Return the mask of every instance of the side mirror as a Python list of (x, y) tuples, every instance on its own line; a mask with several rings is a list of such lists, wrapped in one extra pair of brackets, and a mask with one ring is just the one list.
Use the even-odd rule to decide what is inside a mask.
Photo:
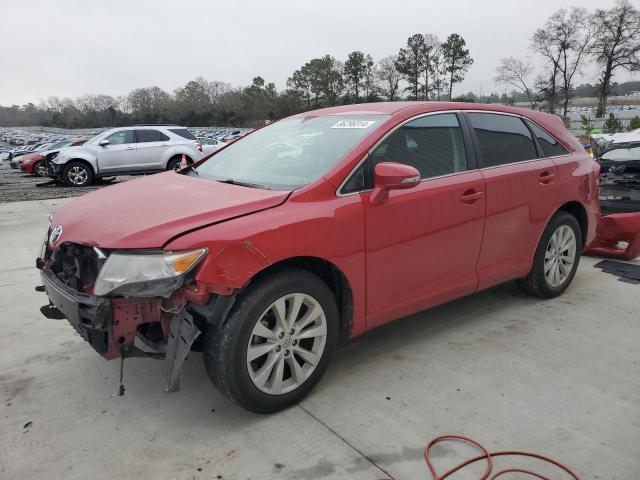
[(104, 147), (105, 146), (109, 144), (111, 142), (107, 139), (104, 139), (99, 142), (99, 145)]
[(380, 205), (388, 200), (390, 190), (407, 189), (413, 188), (419, 184), (421, 180), (420, 172), (415, 168), (408, 165), (392, 162), (384, 162), (376, 165), (374, 172), (374, 189), (370, 198), (373, 205)]

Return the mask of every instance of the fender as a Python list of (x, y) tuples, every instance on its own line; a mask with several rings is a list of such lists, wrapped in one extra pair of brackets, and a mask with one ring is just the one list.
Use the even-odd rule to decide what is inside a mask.
[(59, 165), (63, 169), (65, 165), (74, 160), (83, 160), (89, 163), (95, 174), (98, 174), (99, 172), (98, 164), (96, 156), (90, 152), (86, 150), (76, 150), (72, 151), (67, 151), (62, 159), (64, 161), (60, 161), (60, 154), (52, 160), (52, 163)]

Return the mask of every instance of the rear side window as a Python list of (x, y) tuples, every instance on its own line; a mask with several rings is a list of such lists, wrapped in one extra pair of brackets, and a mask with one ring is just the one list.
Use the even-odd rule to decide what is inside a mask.
[(171, 132), (184, 138), (191, 140), (196, 140), (196, 138), (188, 129), (184, 128), (180, 129), (167, 129)]
[(495, 166), (533, 159), (537, 159), (537, 152), (530, 131), (519, 117), (489, 113), (469, 113), (468, 116), (477, 137), (481, 153), (481, 167)]
[(448, 113), (425, 116), (409, 122), (397, 129), (382, 142), (372, 153), (373, 167), (377, 164), (383, 162), (396, 162), (414, 166), (420, 173), (422, 178), (430, 178), (450, 174), (467, 170), (466, 154), (461, 130), (456, 114)]
[(527, 123), (537, 140), (542, 150), (542, 156), (547, 157), (566, 155), (570, 153), (569, 151), (552, 136), (532, 122), (527, 121)]
[(164, 134), (160, 131), (148, 129), (149, 130), (136, 130), (136, 142), (139, 143), (160, 142), (169, 140), (169, 137)]

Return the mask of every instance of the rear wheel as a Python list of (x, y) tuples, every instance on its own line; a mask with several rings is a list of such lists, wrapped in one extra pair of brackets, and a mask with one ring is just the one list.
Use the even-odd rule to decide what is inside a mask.
[(90, 185), (93, 181), (93, 173), (90, 167), (82, 162), (73, 161), (64, 167), (62, 176), (64, 183), (69, 186), (80, 187)]
[(47, 170), (43, 160), (38, 160), (33, 166), (33, 174), (34, 174), (41, 177), (47, 176)]
[[(171, 158), (167, 164), (167, 170), (174, 170), (174, 171), (179, 169), (182, 157), (183, 156), (179, 155)], [(187, 155), (186, 160), (189, 165), (193, 164), (193, 160), (189, 157)]]
[(210, 327), (205, 333), (203, 353), (206, 369), (213, 383), (227, 396), (248, 410), (264, 413), (277, 411), (302, 399), (317, 383), (326, 369), (335, 348), (338, 326), (338, 311), (333, 295), (324, 282), (314, 275), (303, 270), (293, 269), (271, 274), (260, 279), (241, 297), (223, 325), (217, 328)]
[(544, 298), (553, 298), (563, 293), (573, 280), (579, 264), (582, 246), (582, 232), (578, 222), (574, 216), (566, 212), (559, 212), (552, 218), (544, 231), (537, 248), (532, 269), (528, 276), (517, 281), (517, 285), (525, 291)]

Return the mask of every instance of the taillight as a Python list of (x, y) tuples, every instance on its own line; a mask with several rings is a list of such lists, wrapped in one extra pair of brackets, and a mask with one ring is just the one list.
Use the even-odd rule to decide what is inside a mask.
[(197, 149), (201, 152), (203, 151), (203, 147), (201, 142), (197, 141), (195, 141), (194, 144), (196, 149)]

